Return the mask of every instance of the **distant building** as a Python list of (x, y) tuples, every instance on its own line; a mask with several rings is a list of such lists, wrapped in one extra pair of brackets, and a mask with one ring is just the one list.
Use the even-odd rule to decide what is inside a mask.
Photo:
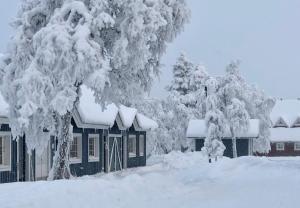
[[(259, 137), (259, 120), (255, 119), (251, 119), (250, 121), (250, 125), (248, 131), (242, 134), (238, 135), (237, 136), (237, 153), (238, 157), (243, 156), (248, 156), (253, 154), (253, 140)], [(187, 138), (189, 139), (193, 139), (195, 142), (195, 150), (197, 151), (201, 151), (202, 147), (204, 146), (204, 142), (206, 135), (206, 131), (207, 129), (204, 120), (190, 120), (187, 131)], [(232, 144), (232, 140), (231, 135), (229, 129), (225, 132), (225, 133), (222, 139), (223, 143), (224, 144), (226, 148), (224, 152), (224, 156), (232, 158), (233, 156)]]
[(271, 140), (271, 150), (267, 156), (300, 156), (300, 99), (278, 99), (273, 109), (271, 114), (271, 118), (272, 124), (270, 142)]

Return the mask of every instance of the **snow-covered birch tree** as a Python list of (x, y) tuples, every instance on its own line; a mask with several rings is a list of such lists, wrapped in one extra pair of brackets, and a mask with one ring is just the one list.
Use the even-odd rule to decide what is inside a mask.
[(237, 152), (236, 139), (237, 135), (240, 135), (247, 131), (249, 127), (249, 118), (250, 120), (248, 113), (245, 108), (245, 104), (241, 101), (236, 98), (231, 99), (231, 104), (229, 104), (226, 108), (226, 118), (228, 122), (232, 139), (233, 157), (234, 158), (238, 157), (237, 156)]
[(204, 146), (202, 150), (208, 157), (210, 163), (212, 158), (215, 158), (216, 161), (218, 157), (222, 157), (225, 149), (225, 147), (222, 141), (226, 127), (226, 124), (223, 112), (219, 110), (220, 106), (220, 102), (217, 94), (218, 82), (215, 78), (211, 77), (207, 80), (206, 87), (207, 85), (207, 89), (206, 110), (205, 121), (207, 129), (207, 135), (204, 142)]
[(71, 120), (73, 110), (77, 103), (80, 93), (80, 85), (84, 84), (93, 89), (96, 101), (103, 104), (108, 101), (128, 103), (150, 89), (154, 77), (159, 74), (160, 58), (165, 51), (167, 43), (172, 41), (183, 28), (189, 17), (189, 13), (184, 0), (43, 0), (24, 0), (14, 24), (16, 31), (11, 48), (9, 52), (10, 60), (4, 69), (2, 92), (10, 107), (9, 118), (13, 136), (17, 137), (26, 134), (26, 139), (28, 150), (41, 150), (47, 143), (50, 134), (56, 135), (58, 143), (50, 179), (70, 178), (68, 158), (69, 144), (72, 139), (72, 131)]

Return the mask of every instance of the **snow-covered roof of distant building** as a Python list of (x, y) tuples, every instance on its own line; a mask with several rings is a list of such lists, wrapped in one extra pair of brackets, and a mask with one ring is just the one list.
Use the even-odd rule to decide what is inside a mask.
[[(207, 128), (205, 122), (205, 120), (195, 119), (189, 121), (187, 132), (187, 137), (190, 138), (205, 138), (207, 135)], [(248, 131), (245, 132), (240, 134), (241, 135), (237, 135), (237, 138), (257, 138), (259, 135), (259, 120), (257, 119), (251, 119), (250, 118)], [(224, 135), (223, 138), (231, 138), (231, 134), (230, 133), (229, 128), (225, 128), (228, 130), (226, 130)]]
[(283, 128), (271, 128), (270, 130), (271, 134), (270, 139), (271, 142), (289, 142), (300, 141), (300, 128), (287, 128), (281, 127)]
[(272, 110), (270, 117), (274, 126), (282, 125), (285, 124), (287, 128), (288, 127), (293, 127), (296, 123), (297, 121), (300, 117), (300, 100), (298, 99), (278, 99), (273, 109)]

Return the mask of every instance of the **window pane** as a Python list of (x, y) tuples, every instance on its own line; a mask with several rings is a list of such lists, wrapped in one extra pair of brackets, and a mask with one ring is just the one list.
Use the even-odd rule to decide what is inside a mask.
[(3, 165), (3, 139), (4, 138), (0, 137), (0, 165)]
[(134, 135), (130, 135), (128, 141), (128, 147), (129, 157), (136, 157), (136, 136)]
[(295, 150), (300, 150), (300, 143), (298, 142), (296, 143), (295, 144)]
[(70, 157), (73, 158), (78, 158), (78, 137), (74, 136), (73, 140), (71, 144), (70, 151)]
[(90, 139), (89, 137), (89, 156), (95, 157), (95, 138), (91, 137)]
[(140, 135), (139, 138), (139, 152), (140, 154), (138, 155), (143, 156), (144, 156), (144, 135)]

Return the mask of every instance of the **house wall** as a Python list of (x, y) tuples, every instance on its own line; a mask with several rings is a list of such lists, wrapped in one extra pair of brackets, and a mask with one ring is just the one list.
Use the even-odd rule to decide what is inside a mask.
[[(248, 156), (249, 154), (249, 146), (250, 144), (249, 139), (237, 139), (237, 153), (238, 157), (244, 156)], [(226, 148), (224, 152), (224, 156), (227, 157), (233, 158), (232, 144), (232, 140), (230, 139), (222, 139), (222, 141)], [(204, 139), (195, 139), (195, 150), (197, 151), (201, 151), (201, 150), (204, 145)]]
[[(11, 153), (10, 151), (11, 157), (11, 167), (9, 171), (0, 171), (0, 183), (3, 183), (14, 182), (18, 181), (17, 166), (17, 142), (13, 140), (11, 140)], [(10, 132), (10, 129), (8, 124), (1, 124), (0, 131), (1, 132)]]
[(271, 157), (280, 156), (300, 156), (300, 151), (298, 151), (294, 150), (294, 142), (284, 142), (285, 146), (285, 149), (282, 151), (276, 150), (276, 143), (271, 143), (271, 151), (266, 155)]
[[(77, 133), (82, 135), (82, 159), (81, 163), (70, 164), (70, 170), (72, 175), (75, 176), (92, 175), (98, 173), (102, 171), (103, 163), (103, 154), (101, 154), (103, 147), (103, 130), (101, 129), (86, 129), (78, 128), (75, 123), (76, 122), (72, 122), (73, 128), (73, 133)], [(88, 135), (91, 134), (98, 134), (99, 136), (99, 161), (89, 161), (88, 156)]]
[[(135, 131), (134, 127), (131, 127), (127, 132), (127, 137), (129, 137), (129, 135), (134, 135), (137, 137), (137, 141), (136, 146), (137, 144), (136, 153), (136, 157), (129, 157), (129, 152), (127, 151), (128, 164), (127, 165), (128, 168), (144, 166), (146, 165), (146, 140), (147, 142), (146, 136), (146, 132), (144, 131)], [(140, 155), (139, 142), (139, 137), (140, 135), (144, 135), (144, 155), (142, 156)], [(128, 150), (128, 147), (127, 148)]]

